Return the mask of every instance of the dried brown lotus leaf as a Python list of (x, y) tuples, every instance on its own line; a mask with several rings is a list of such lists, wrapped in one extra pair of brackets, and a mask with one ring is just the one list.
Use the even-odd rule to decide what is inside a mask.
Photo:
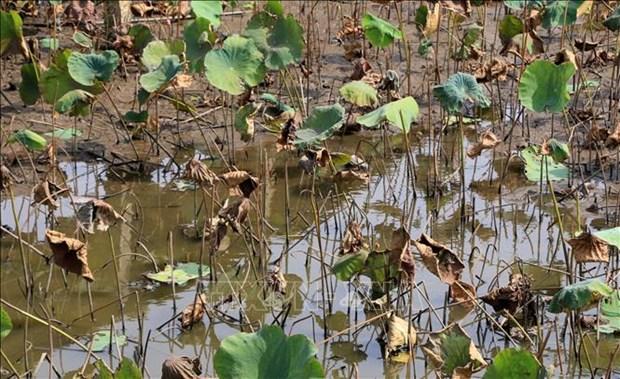
[(488, 130), (482, 134), (479, 138), (478, 142), (469, 146), (467, 152), (468, 157), (472, 158), (476, 157), (480, 155), (482, 151), (495, 148), (501, 141), (495, 134)]
[(601, 42), (586, 40), (588, 39), (575, 38), (574, 43), (575, 48), (581, 51), (590, 51), (595, 49), (600, 43)]
[(364, 239), (362, 234), (360, 225), (355, 221), (351, 221), (348, 225), (344, 236), (341, 245), (340, 254), (353, 254), (358, 252), (361, 248), (366, 246)]
[(52, 262), (58, 266), (68, 271), (79, 275), (88, 281), (92, 282), (94, 278), (88, 265), (87, 256), (87, 246), (84, 242), (68, 237), (63, 233), (52, 230), (46, 230), (46, 238), (53, 254)]
[(14, 176), (10, 170), (3, 164), (2, 164), (0, 168), (0, 191), (4, 191), (10, 188), (14, 181)]
[(476, 289), (470, 284), (459, 280), (455, 282), (450, 285), (452, 299), (457, 303), (468, 308), (472, 308), (474, 306), (476, 299)]
[(131, 6), (131, 11), (133, 15), (139, 17), (143, 17), (154, 10), (156, 8), (143, 2), (138, 2), (140, 3), (132, 3)]
[(578, 237), (567, 240), (568, 244), (572, 247), (572, 252), (577, 263), (594, 262), (609, 262), (609, 251), (607, 242), (602, 240), (588, 232), (583, 232)]
[(245, 197), (240, 198), (231, 198), (227, 199), (218, 213), (218, 217), (224, 222), (229, 224), (235, 232), (240, 232), (242, 223), (247, 219), (247, 216), (251, 208), (251, 201)]
[(472, 8), (470, 0), (440, 0), (439, 3), (442, 7), (452, 12), (458, 13), (465, 16), (469, 16), (471, 12)]
[(175, 356), (170, 356), (163, 362), (161, 378), (164, 379), (197, 379), (201, 373), (200, 366), (199, 358), (192, 359), (186, 356), (177, 357)]
[(192, 159), (186, 164), (184, 173), (183, 178), (193, 180), (198, 184), (202, 186), (208, 187), (212, 186), (214, 182), (218, 180), (217, 176), (203, 163), (196, 159)]
[(417, 338), (417, 333), (413, 326), (410, 327), (408, 321), (399, 317), (392, 313), (388, 319), (386, 327), (387, 332), (386, 355), (391, 356), (403, 351), (408, 351), (410, 346), (415, 345)]
[(57, 196), (61, 193), (67, 191), (66, 189), (63, 189), (58, 186), (50, 181), (46, 179), (38, 183), (32, 190), (32, 194), (34, 205), (45, 205), (53, 209), (58, 208)]
[(194, 303), (190, 304), (183, 310), (180, 318), (181, 326), (184, 329), (188, 328), (202, 320), (206, 311), (207, 299), (205, 294), (200, 294), (196, 299)]
[(496, 80), (501, 81), (505, 81), (507, 77), (508, 69), (508, 65), (504, 61), (497, 58), (493, 58), (492, 60), (476, 67), (473, 73), (477, 81), (478, 82), (483, 83), (490, 82)]
[(357, 180), (361, 181), (365, 183), (369, 183), (370, 179), (370, 175), (365, 172), (361, 172), (353, 170), (346, 170), (337, 172), (334, 176), (334, 180), (341, 181), (348, 181)]
[(192, 76), (187, 74), (178, 74), (174, 79), (172, 84), (174, 87), (181, 88), (187, 88), (191, 86), (192, 82)]
[(371, 72), (372, 68), (369, 62), (364, 58), (359, 58), (361, 59), (356, 60), (353, 67), (353, 72), (350, 78), (352, 80), (361, 80), (367, 73)]
[(574, 53), (568, 49), (563, 49), (555, 55), (554, 64), (559, 65), (563, 63), (570, 62), (574, 67), (576, 71), (578, 70), (578, 66), (576, 58)]
[(443, 283), (451, 284), (458, 280), (465, 266), (459, 257), (455, 254), (446, 246), (432, 239), (423, 232), (420, 239), (413, 242), (420, 253), (423, 263), (428, 270), (439, 278)]
[(606, 146), (612, 148), (613, 148), (617, 147), (620, 143), (620, 122), (618, 122), (614, 130), (609, 136), (606, 141)]
[(531, 281), (527, 276), (515, 273), (510, 276), (510, 280), (508, 286), (495, 289), (479, 299), (492, 306), (495, 311), (498, 312), (505, 310), (512, 314), (516, 314), (517, 310), (529, 302), (532, 296), (531, 291)]
[(279, 267), (275, 266), (268, 274), (266, 279), (267, 287), (273, 291), (282, 294), (286, 294), (287, 282), (284, 276)]

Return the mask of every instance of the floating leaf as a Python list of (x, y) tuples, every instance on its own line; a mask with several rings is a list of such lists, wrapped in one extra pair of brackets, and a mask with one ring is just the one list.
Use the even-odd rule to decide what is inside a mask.
[(437, 276), (443, 283), (452, 284), (458, 280), (465, 266), (459, 257), (455, 254), (446, 246), (432, 239), (423, 232), (419, 240), (413, 241), (421, 256), (424, 264), (430, 272)]
[(96, 332), (93, 337), (92, 348), (92, 352), (102, 352), (106, 350), (110, 345), (118, 344), (119, 347), (127, 345), (127, 337), (123, 335), (111, 335), (110, 330), (102, 330)]
[(603, 25), (608, 29), (615, 32), (619, 30), (620, 30), (620, 7), (617, 7), (612, 14), (607, 19), (603, 21)]
[(65, 93), (62, 97), (57, 100), (54, 110), (63, 114), (67, 113), (71, 116), (83, 116), (88, 115), (90, 106), (95, 97), (86, 91), (80, 89), (76, 89)]
[(53, 263), (68, 271), (79, 275), (90, 282), (95, 281), (88, 265), (87, 254), (87, 247), (85, 243), (76, 239), (70, 238), (63, 233), (52, 230), (46, 230), (45, 236), (53, 253)]
[(335, 275), (338, 280), (344, 281), (348, 281), (363, 270), (367, 259), (370, 252), (366, 249), (361, 249), (358, 253), (347, 254), (343, 256), (333, 265), (331, 270)]
[(93, 44), (92, 40), (89, 35), (83, 32), (78, 30), (79, 31), (75, 31), (72, 37), (73, 41), (80, 46), (91, 49), (93, 48)]
[(19, 91), (20, 98), (21, 98), (25, 105), (32, 105), (36, 103), (40, 96), (39, 84), (40, 68), (38, 64), (34, 63), (27, 63), (22, 65), (21, 70), (21, 74), (22, 80), (20, 84)]
[(159, 67), (151, 72), (141, 75), (139, 81), (142, 88), (151, 93), (157, 92), (165, 89), (174, 78), (181, 72), (183, 68), (179, 61), (178, 55), (170, 55), (163, 58)]
[(440, 370), (444, 375), (461, 378), (469, 378), (475, 372), (481, 369), (487, 365), (485, 361), (471, 339), (459, 324), (452, 324), (444, 329), (430, 334), (428, 340), (422, 347), (423, 352), (427, 356), (428, 360), (436, 369)]
[(539, 112), (547, 111), (561, 113), (570, 100), (570, 95), (566, 88), (567, 81), (572, 77), (575, 72), (575, 68), (572, 63), (568, 62), (558, 65), (546, 60), (538, 60), (528, 65), (521, 78), (519, 84), (519, 98), (523, 106), (532, 111)]
[(73, 52), (69, 58), (67, 64), (69, 73), (74, 80), (78, 83), (85, 86), (93, 86), (98, 81), (109, 81), (119, 62), (119, 56), (114, 50), (107, 50), (99, 54), (84, 54), (77, 52)]
[(610, 296), (602, 300), (601, 304), (600, 323), (597, 330), (602, 333), (609, 334), (620, 332), (620, 290), (614, 290)]
[(181, 327), (185, 329), (190, 327), (196, 323), (200, 322), (203, 318), (206, 311), (207, 299), (205, 294), (201, 294), (197, 296), (195, 301), (190, 304), (183, 310), (179, 321), (181, 321)]
[(220, 19), (223, 9), (221, 0), (212, 0), (208, 1), (200, 0), (192, 0), (190, 3), (193, 12), (197, 18), (201, 17), (207, 20), (215, 27), (220, 26)]
[(376, 106), (378, 102), (376, 89), (363, 81), (360, 80), (347, 83), (341, 87), (339, 91), (345, 100), (360, 107), (372, 107)]
[(237, 35), (233, 35), (225, 40), (222, 48), (208, 52), (205, 59), (206, 76), (210, 83), (214, 86), (233, 95), (240, 95), (249, 87), (253, 87), (258, 85), (263, 80), (266, 70), (263, 64), (263, 55), (257, 48), (252, 40)]
[(321, 106), (315, 107), (309, 117), (303, 123), (302, 127), (296, 131), (296, 137), (294, 144), (299, 147), (306, 147), (318, 144), (323, 141), (332, 136), (336, 130), (340, 128), (344, 122), (344, 118), (345, 110), (339, 103), (329, 106)]
[(253, 103), (249, 103), (238, 109), (236, 113), (235, 112), (234, 125), (235, 129), (241, 134), (241, 139), (245, 142), (249, 142), (253, 138), (254, 134), (254, 116), (258, 109)]
[(396, 39), (401, 39), (402, 35), (401, 31), (390, 23), (367, 12), (362, 18), (361, 23), (364, 30), (365, 36), (375, 47), (384, 48), (388, 46)]
[[(163, 271), (155, 273), (150, 273), (144, 274), (148, 279), (164, 283), (171, 284), (174, 276), (174, 283), (178, 285), (185, 285), (188, 281), (199, 278), (199, 274), (200, 266), (196, 263), (190, 262), (188, 263), (179, 263), (173, 271), (171, 265), (166, 265)], [(202, 265), (202, 275), (209, 275), (210, 269), (207, 265)]]
[(482, 379), (544, 379), (546, 376), (546, 371), (531, 352), (518, 348), (509, 348), (500, 351), (493, 359), (492, 363), (487, 369)]
[(593, 305), (599, 300), (610, 296), (614, 292), (607, 284), (598, 279), (589, 279), (566, 286), (559, 290), (553, 297), (548, 308), (549, 312), (555, 313), (559, 313), (563, 311), (577, 310), (582, 308), (586, 308)]
[(577, 263), (594, 262), (609, 262), (609, 257), (608, 246), (606, 242), (587, 232), (583, 232), (578, 237), (570, 239), (566, 242), (571, 246), (574, 258)]
[(419, 109), (418, 105), (413, 97), (407, 97), (402, 99), (388, 103), (373, 111), (357, 118), (356, 122), (367, 127), (376, 128), (384, 122), (387, 122), (391, 125), (398, 128), (404, 133), (408, 133), (410, 129), (410, 125), (417, 120)]
[(13, 326), (12, 321), (10, 317), (3, 307), (0, 307), (0, 340), (3, 339), (9, 335), (12, 330)]
[(610, 229), (602, 230), (592, 233), (596, 237), (604, 241), (610, 245), (616, 246), (620, 250), (620, 227), (616, 227)]
[(182, 40), (163, 41), (158, 40), (147, 43), (149, 44), (144, 48), (141, 62), (145, 65), (150, 72), (157, 69), (161, 66), (163, 58), (173, 55), (181, 56), (185, 51), (185, 42)]
[(208, 19), (198, 17), (184, 28), (183, 34), (186, 47), (186, 56), (190, 64), (189, 66), (192, 72), (202, 72), (204, 69), (204, 56), (210, 51), (216, 40), (216, 35), (211, 29), (211, 25)]
[(82, 135), (82, 133), (80, 130), (72, 128), (67, 128), (65, 129), (56, 129), (55, 128), (53, 132), (48, 132), (44, 134), (46, 137), (57, 138), (63, 140), (67, 140), (75, 138), (73, 137), (78, 137)]
[(466, 73), (459, 72), (449, 77), (445, 83), (433, 87), (433, 94), (440, 102), (442, 107), (449, 113), (460, 113), (466, 103), (472, 103), (481, 107), (485, 108), (490, 105), (490, 101), (484, 93), (481, 86), (477, 82), (474, 76)]
[(22, 129), (17, 131), (16, 131), (9, 137), (8, 142), (10, 143), (15, 142), (19, 142), (29, 149), (34, 150), (44, 150), (47, 146), (47, 142), (42, 136), (37, 133), (27, 129)]
[(525, 172), (528, 180), (537, 182), (541, 181), (546, 182), (548, 180), (554, 181), (567, 179), (569, 175), (569, 168), (563, 164), (555, 162), (554, 160), (547, 156), (540, 154), (540, 148), (536, 146), (530, 146), (522, 150), (521, 150), (519, 154), (525, 165)]
[(239, 333), (225, 338), (222, 342), (214, 357), (214, 365), (217, 376), (222, 379), (243, 378), (284, 378), (297, 379), (324, 378), (324, 373), (321, 364), (316, 358), (318, 350), (312, 341), (303, 335), (286, 336), (278, 325), (265, 326), (255, 333)]

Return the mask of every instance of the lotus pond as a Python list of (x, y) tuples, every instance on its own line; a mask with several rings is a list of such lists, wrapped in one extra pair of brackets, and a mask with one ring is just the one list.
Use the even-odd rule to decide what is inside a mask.
[(227, 378), (394, 378), (441, 377), (472, 378), (617, 377), (620, 373), (620, 172), (619, 9), (615, 1), (301, 1), (134, 1), (118, 6), (89, 1), (2, 1), (0, 51), (2, 55), (1, 154), (0, 324), (2, 377)]

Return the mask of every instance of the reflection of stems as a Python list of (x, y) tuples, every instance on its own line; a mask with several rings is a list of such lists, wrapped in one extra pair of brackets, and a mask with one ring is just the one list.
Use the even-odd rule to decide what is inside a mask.
[(112, 236), (110, 231), (108, 228), (108, 234), (110, 245), (110, 247), (113, 259), (113, 264), (115, 276), (117, 287), (118, 301), (120, 306), (121, 320), (122, 323), (123, 335), (125, 332), (124, 305), (122, 299), (121, 288), (120, 284), (119, 271), (118, 263), (114, 247)]
[(0, 353), (2, 357), (9, 367), (9, 368), (13, 373), (16, 377), (20, 377), (19, 373), (12, 363), (8, 358), (2, 349), (0, 347)]
[[(23, 245), (21, 234), (21, 230), (19, 221), (16, 210), (14, 196), (13, 192), (11, 187), (9, 187), (9, 195), (11, 203), (11, 208), (16, 228), (16, 233), (19, 244), (20, 253), (23, 269), (23, 273), (27, 292), (30, 294), (31, 290), (31, 285), (30, 278), (28, 274), (28, 261), (24, 250)], [(30, 298), (30, 296), (27, 297)]]
[(169, 262), (171, 269), (171, 283), (172, 293), (173, 309), (173, 313), (176, 313), (177, 306), (176, 305), (176, 294), (174, 274), (175, 269), (174, 268), (174, 263), (173, 240), (173, 236), (171, 231), (170, 230), (168, 234), (169, 250)]

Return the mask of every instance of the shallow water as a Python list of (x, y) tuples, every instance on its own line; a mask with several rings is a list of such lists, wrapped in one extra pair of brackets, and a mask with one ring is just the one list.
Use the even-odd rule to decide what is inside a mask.
[[(417, 347), (413, 364), (384, 363), (378, 338), (383, 328), (376, 322), (362, 328), (349, 328), (375, 315), (365, 311), (354, 285), (341, 282), (329, 273), (323, 281), (320, 258), (322, 251), (327, 265), (332, 265), (349, 219), (359, 220), (371, 245), (386, 246), (391, 232), (410, 220), (412, 239), (425, 232), (452, 248), (467, 265), (461, 279), (476, 286), (479, 297), (491, 288), (507, 284), (509, 272), (522, 270), (532, 275), (537, 293), (551, 294), (564, 284), (565, 265), (558, 238), (559, 228), (550, 215), (554, 207), (546, 200), (540, 221), (538, 187), (526, 181), (519, 171), (509, 170), (499, 195), (496, 182), (503, 160), (493, 160), (492, 152), (484, 152), (477, 160), (468, 160), (465, 173), (467, 219), (460, 225), (460, 186), (458, 182), (456, 132), (444, 137), (439, 165), (444, 193), (428, 196), (433, 182), (428, 137), (420, 137), (410, 150), (416, 177), (412, 181), (401, 137), (390, 137), (391, 148), (385, 148), (383, 140), (368, 136), (339, 136), (328, 143), (331, 151), (355, 152), (357, 145), (371, 167), (371, 183), (334, 184), (327, 179), (303, 175), (294, 155), (276, 154), (273, 146), (259, 144), (236, 153), (238, 167), (260, 176), (265, 189), (265, 218), (270, 226), (263, 225), (254, 209), (249, 218), (254, 231), (264, 230), (265, 245), (245, 240), (239, 235), (229, 233), (230, 245), (213, 259), (218, 282), (204, 282), (210, 304), (225, 298), (235, 289), (244, 305), (242, 313), (236, 300), (218, 308), (233, 318), (227, 321), (206, 318), (188, 331), (182, 331), (176, 321), (157, 329), (195, 299), (195, 282), (175, 287), (176, 313), (171, 285), (152, 285), (142, 277), (154, 267), (135, 243), (139, 238), (161, 269), (169, 259), (171, 245), (175, 262), (199, 261), (201, 244), (182, 235), (179, 225), (190, 223), (202, 197), (192, 191), (180, 192), (172, 190), (177, 173), (166, 161), (148, 177), (122, 181), (99, 163), (65, 162), (60, 165), (75, 196), (103, 198), (124, 214), (131, 226), (121, 223), (88, 237), (89, 264), (96, 279), (91, 288), (95, 321), (91, 321), (87, 285), (82, 279), (68, 273), (65, 284), (60, 270), (52, 265), (49, 292), (45, 295), (50, 266), (34, 254), (28, 254), (35, 285), (33, 308), (28, 308), (22, 293), (23, 279), (17, 243), (8, 237), (2, 238), (2, 298), (41, 317), (43, 306), (57, 325), (86, 343), (91, 332), (110, 329), (112, 317), (116, 331), (128, 335), (129, 345), (120, 348), (123, 355), (132, 357), (138, 341), (148, 339), (145, 368), (152, 378), (159, 375), (162, 361), (169, 355), (200, 356), (204, 374), (214, 376), (212, 358), (222, 339), (239, 331), (237, 320), (244, 319), (244, 332), (252, 329), (246, 322), (266, 324), (286, 318), (284, 330), (289, 334), (303, 333), (317, 343), (321, 360), (330, 377), (347, 377), (355, 369), (361, 377), (433, 377), (421, 350)], [(412, 312), (420, 343), (428, 331), (440, 329), (449, 322), (459, 320), (485, 357), (497, 350), (511, 345), (501, 334), (495, 334), (479, 309), (467, 313), (459, 306), (446, 307), (448, 287), (417, 262)], [(547, 313), (541, 333), (553, 332), (545, 351), (544, 362), (553, 375), (578, 376), (578, 363), (568, 350), (572, 336), (559, 334), (559, 355), (556, 336), (564, 324), (564, 316), (557, 317), (557, 330), (550, 326), (555, 316)], [(286, 300), (292, 306), (282, 314), (282, 299), (264, 293), (253, 279), (253, 265), (259, 265), (262, 248), (271, 252), (270, 263), (285, 252), (282, 269), (288, 282)], [(24, 238), (44, 252), (50, 252), (44, 241), (46, 210), (31, 208), (29, 196), (15, 198)], [(87, 355), (76, 346), (53, 334), (54, 367), (64, 373), (80, 369)], [(31, 368), (50, 347), (48, 327), (28, 321), (28, 357)], [(3, 342), (3, 350), (17, 366), (23, 367), (25, 321), (12, 312), (16, 329)], [(62, 199), (55, 228), (72, 235), (76, 227), (68, 197)], [(121, 291), (124, 298), (124, 323), (120, 312), (111, 255), (111, 245), (118, 256)], [(574, 204), (560, 205), (565, 231), (574, 230)], [(320, 212), (320, 240), (315, 230), (310, 192), (314, 187)], [(2, 223), (15, 229), (10, 200), (2, 198)], [(220, 160), (206, 161), (216, 173), (226, 171)], [(118, 353), (97, 353), (107, 361), (117, 361)], [(260, 210), (262, 187), (251, 198)], [(610, 362), (599, 355), (593, 363), (600, 367)], [(189, 153), (175, 157), (181, 165), (193, 155)], [(48, 365), (44, 363), (37, 375), (47, 376)], [(286, 203), (285, 170), (288, 174), (288, 209)], [(615, 339), (602, 339), (612, 351)], [(356, 284), (361, 292), (370, 284), (362, 281)], [(582, 212), (586, 223), (596, 216)], [(620, 367), (618, 356), (611, 366)], [(210, 263), (206, 253), (202, 262)]]

